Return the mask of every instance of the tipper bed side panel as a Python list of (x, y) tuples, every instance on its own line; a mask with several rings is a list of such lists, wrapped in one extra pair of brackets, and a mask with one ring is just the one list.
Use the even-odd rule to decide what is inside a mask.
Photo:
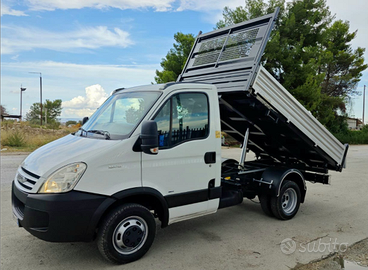
[(258, 99), (254, 95), (244, 92), (222, 94), (220, 101), (220, 106), (222, 130), (240, 142), (243, 141), (245, 133), (248, 127), (250, 131), (247, 147), (252, 151), (262, 160), (269, 160), (273, 162), (280, 162), (290, 167), (319, 172), (324, 172), (329, 169), (334, 170), (339, 170), (338, 164), (309, 138), (290, 122), (282, 115)]
[(319, 147), (340, 165), (342, 165), (346, 146), (342, 145), (311, 113), (307, 110), (264, 68), (260, 66), (257, 76), (252, 87), (255, 93), (267, 102), (271, 106), (286, 118), (288, 122), (294, 125), (313, 142), (316, 147)]

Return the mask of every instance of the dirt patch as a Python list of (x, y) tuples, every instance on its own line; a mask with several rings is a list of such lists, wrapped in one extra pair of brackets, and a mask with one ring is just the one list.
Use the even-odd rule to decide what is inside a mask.
[(333, 253), (325, 258), (313, 261), (307, 264), (299, 264), (295, 267), (291, 269), (295, 270), (317, 270), (321, 269), (326, 270), (339, 270), (344, 269), (348, 270), (363, 269), (368, 266), (368, 238), (366, 238), (348, 247), (346, 251), (341, 253)]

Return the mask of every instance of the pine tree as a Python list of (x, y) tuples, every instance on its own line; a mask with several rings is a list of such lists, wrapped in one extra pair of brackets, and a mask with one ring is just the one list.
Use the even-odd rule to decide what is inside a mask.
[(217, 23), (217, 29), (273, 12), (276, 6), (280, 6), (280, 13), (262, 58), (262, 64), (280, 83), (325, 125), (332, 131), (342, 127), (342, 121), (340, 116), (345, 114), (345, 103), (347, 99), (356, 93), (356, 86), (362, 75), (362, 71), (366, 69), (363, 56), (365, 49), (359, 48), (352, 50), (350, 43), (356, 36), (356, 31), (350, 34), (348, 22), (337, 21), (333, 22), (334, 17), (330, 12), (325, 0), (300, 0), (291, 2), (286, 5), (284, 0), (272, 0), (267, 3), (260, 0), (245, 0), (245, 7), (238, 7), (233, 10), (226, 7), (223, 12), (223, 19)]
[(179, 32), (174, 35), (175, 42), (177, 43), (173, 44), (174, 48), (170, 49), (165, 58), (161, 62), (160, 64), (163, 69), (163, 71), (156, 70), (156, 75), (155, 79), (156, 83), (165, 83), (173, 81), (176, 81), (177, 77), (180, 75), (183, 68), (189, 55), (191, 49), (193, 45), (195, 39), (192, 34), (184, 34)]
[[(60, 116), (62, 109), (61, 104), (62, 106), (62, 101), (61, 99), (57, 99), (53, 101), (47, 100), (43, 103), (43, 108), (42, 113), (43, 123), (46, 123), (51, 124), (57, 122), (57, 117)], [(29, 112), (26, 115), (26, 121), (30, 121), (32, 123), (36, 124), (40, 124), (40, 103), (34, 103), (30, 108)]]

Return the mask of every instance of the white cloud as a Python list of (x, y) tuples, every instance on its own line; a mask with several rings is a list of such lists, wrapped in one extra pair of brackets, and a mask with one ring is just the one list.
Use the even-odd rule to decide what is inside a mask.
[(85, 88), (85, 96), (79, 96), (75, 97), (68, 101), (62, 102), (63, 112), (64, 117), (73, 117), (78, 116), (80, 117), (89, 116), (107, 99), (108, 95), (102, 87), (101, 85), (97, 84), (96, 85), (92, 85)]
[(15, 55), (10, 58), (13, 60), (17, 60), (19, 56), (19, 54)]
[(132, 0), (85, 0), (71, 1), (39, 0), (28, 0), (29, 5), (31, 9), (36, 10), (44, 10), (67, 9), (76, 9), (89, 8), (104, 9), (109, 8), (128, 9), (151, 8), (155, 9), (157, 11), (166, 11), (171, 9), (171, 4), (175, 0), (138, 0), (140, 1)]
[(240, 6), (244, 6), (244, 0), (209, 0), (205, 1), (191, 0), (181, 0), (179, 8), (177, 9), (178, 11), (189, 10), (194, 10), (203, 12), (216, 10), (221, 11), (223, 10), (225, 6), (227, 6), (231, 8), (234, 8)]
[(2, 71), (13, 71), (18, 73), (24, 72), (27, 77), (35, 77), (27, 73), (31, 71), (42, 72), (44, 77), (51, 76), (65, 77), (79, 79), (83, 80), (84, 78), (95, 79), (117, 79), (122, 82), (129, 80), (139, 80), (144, 81), (147, 77), (147, 75), (151, 76), (151, 80), (154, 78), (155, 70), (160, 68), (160, 64), (152, 65), (97, 65), (79, 64), (50, 61), (41, 61), (39, 62), (2, 62)]
[[(58, 9), (66, 10), (69, 9), (78, 9), (87, 8), (102, 9), (115, 8), (123, 10), (128, 9), (143, 9), (150, 8), (160, 12), (170, 11), (174, 9), (178, 11), (191, 10), (200, 11), (206, 13), (211, 13), (211, 11), (216, 11), (220, 14), (224, 7), (227, 6), (234, 8), (241, 5), (244, 5), (244, 0), (208, 0), (204, 1), (192, 0), (119, 0), (87, 0), (69, 1), (61, 0), (57, 1), (53, 0), (28, 0), (26, 3), (30, 10), (36, 10), (52, 11)], [(173, 8), (179, 6), (178, 8)]]
[(21, 51), (24, 51), (36, 49), (46, 49), (58, 51), (66, 51), (70, 52), (74, 50), (83, 49), (94, 49), (102, 47), (120, 47), (124, 48), (133, 44), (128, 32), (117, 28), (110, 30), (105, 26), (89, 27), (83, 28), (70, 32), (53, 32), (31, 27), (7, 26), (1, 25), (2, 35), (1, 54), (9, 54)]
[[(97, 65), (79, 64), (48, 61), (38, 62), (2, 62), (2, 78), (7, 78), (3, 76), (5, 72), (11, 72), (21, 77), (34, 80), (36, 75), (27, 73), (33, 71), (42, 73), (44, 83), (46, 83), (52, 78), (58, 80), (59, 85), (72, 81), (78, 83), (88, 81), (95, 83), (88, 83), (82, 87), (96, 83), (103, 85), (101, 81), (105, 83), (114, 84), (116, 88), (120, 87), (137, 86), (135, 85), (149, 84), (153, 81), (155, 74), (155, 70), (160, 68), (160, 64), (150, 65)], [(5, 83), (3, 79), (1, 84)], [(24, 80), (20, 82), (26, 83)], [(9, 78), (14, 80), (14, 77)]]
[(18, 10), (15, 10), (11, 8), (3, 3), (1, 3), (1, 16), (5, 15), (16, 16), (29, 16), (23, 12), (25, 11)]
[(204, 1), (192, 0), (180, 0), (179, 6), (176, 10), (180, 12), (187, 10), (192, 10), (197, 11), (202, 13), (202, 18), (204, 21), (212, 24), (216, 24), (219, 20), (223, 18), (222, 16), (222, 12), (225, 6), (234, 9), (239, 6), (244, 6), (244, 0), (208, 0)]

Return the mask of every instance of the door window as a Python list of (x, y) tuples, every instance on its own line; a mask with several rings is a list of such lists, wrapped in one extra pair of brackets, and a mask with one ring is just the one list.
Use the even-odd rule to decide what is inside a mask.
[(158, 127), (159, 145), (162, 148), (174, 146), (184, 141), (196, 139), (202, 139), (208, 137), (209, 129), (208, 100), (206, 95), (202, 93), (185, 93), (172, 96), (161, 109), (154, 119), (157, 123)]

